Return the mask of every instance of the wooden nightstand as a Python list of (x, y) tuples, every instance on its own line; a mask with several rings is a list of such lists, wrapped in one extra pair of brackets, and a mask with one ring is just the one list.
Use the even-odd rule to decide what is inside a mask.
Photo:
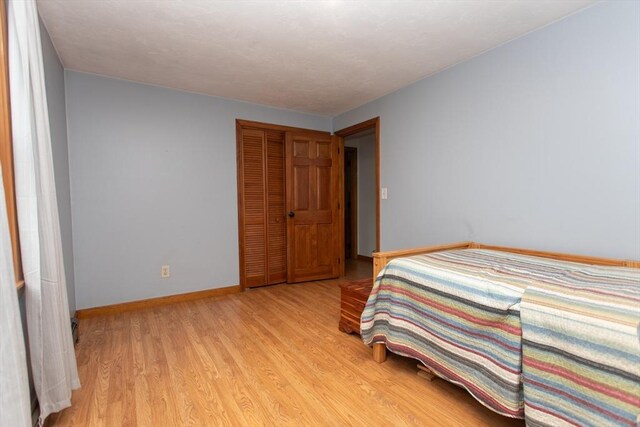
[(373, 286), (371, 278), (348, 282), (344, 284), (340, 285), (341, 289), (341, 315), (339, 323), (339, 330), (346, 333), (360, 333), (360, 318), (372, 289)]

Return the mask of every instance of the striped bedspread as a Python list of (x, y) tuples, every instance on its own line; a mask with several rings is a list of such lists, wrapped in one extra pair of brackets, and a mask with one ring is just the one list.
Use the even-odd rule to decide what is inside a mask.
[(480, 402), (497, 412), (510, 417), (523, 418), (523, 394), (521, 378), (521, 342), (520, 303), (523, 292), (531, 282), (527, 261), (516, 255), (493, 251), (467, 249), (442, 252), (393, 260), (388, 263), (376, 280), (371, 294), (361, 318), (361, 335), (366, 345), (383, 341), (392, 352), (418, 359), (440, 376), (465, 388)]
[(366, 345), (382, 341), (391, 352), (418, 359), (440, 376), (465, 388), (484, 405), (504, 415), (526, 419), (527, 425), (535, 426), (578, 425), (640, 425), (640, 270), (615, 267), (600, 267), (490, 250), (464, 249), (391, 260), (377, 278), (361, 319), (361, 336)]
[(526, 290), (521, 303), (521, 318), (523, 334), (523, 375), (526, 421), (529, 426), (550, 426), (569, 425), (592, 426), (640, 426), (640, 269), (588, 266), (582, 264), (564, 263), (561, 271), (551, 270), (544, 280)]

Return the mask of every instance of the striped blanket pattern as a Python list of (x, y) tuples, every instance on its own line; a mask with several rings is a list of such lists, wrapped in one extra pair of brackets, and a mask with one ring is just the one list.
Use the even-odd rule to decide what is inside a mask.
[(441, 252), (390, 261), (377, 278), (361, 318), (361, 336), (366, 345), (383, 341), (390, 351), (419, 360), (440, 376), (465, 388), (481, 403), (499, 413), (510, 417), (523, 418), (523, 394), (521, 378), (521, 331), (519, 307), (522, 295), (531, 282), (526, 263), (512, 254), (485, 250), (468, 249)]
[(484, 405), (503, 415), (522, 418), (531, 426), (584, 425), (640, 425), (640, 270), (620, 267), (601, 267), (490, 250), (464, 249), (391, 260), (377, 278), (361, 319), (361, 336), (366, 345), (382, 341), (392, 352), (418, 359), (440, 376), (465, 388)]
[(582, 264), (562, 263), (562, 269), (549, 268), (545, 279), (525, 291), (521, 304), (521, 318), (523, 334), (523, 377), (526, 421), (528, 426), (556, 426), (569, 425), (592, 426), (640, 426), (640, 270), (631, 268), (587, 266)]

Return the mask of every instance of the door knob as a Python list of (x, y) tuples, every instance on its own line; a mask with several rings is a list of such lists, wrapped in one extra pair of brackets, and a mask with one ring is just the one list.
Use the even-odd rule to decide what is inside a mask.
[(289, 217), (292, 218), (296, 215), (295, 214), (293, 211), (290, 211), (288, 214)]

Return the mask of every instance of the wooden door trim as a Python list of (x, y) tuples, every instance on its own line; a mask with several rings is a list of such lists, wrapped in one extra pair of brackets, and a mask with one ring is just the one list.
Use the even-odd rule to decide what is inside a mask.
[[(353, 147), (344, 147), (345, 163), (346, 166), (346, 156), (348, 151), (354, 154), (355, 164), (352, 164), (351, 169), (351, 180), (350, 182), (351, 196), (350, 200), (351, 204), (351, 229), (349, 232), (351, 236), (352, 244), (350, 256), (352, 260), (358, 259), (358, 191), (357, 168), (357, 148)], [(346, 215), (346, 198), (345, 200), (345, 217)], [(345, 189), (345, 198), (346, 196), (346, 187)]]
[(347, 137), (378, 126), (379, 122), (379, 117), (376, 117), (365, 121), (334, 132), (337, 135), (343, 137)]
[(330, 132), (317, 130), (307, 129), (303, 128), (280, 125), (270, 123), (266, 123), (241, 119), (236, 119), (236, 126), (239, 126), (243, 128), (248, 128), (260, 130), (272, 130), (284, 132), (300, 132), (318, 134), (324, 136), (330, 136)]
[(340, 203), (342, 200), (341, 193), (344, 189), (342, 174), (344, 166), (343, 161), (344, 139), (333, 134), (330, 138), (332, 145), (332, 154), (333, 160), (332, 164), (333, 178), (332, 176), (333, 194), (332, 202), (333, 206), (332, 214), (334, 241), (334, 260), (337, 256), (337, 263), (333, 261), (333, 276), (338, 277), (343, 276), (345, 271), (344, 249), (344, 205)]
[(337, 252), (339, 257), (339, 269), (338, 274), (340, 278), (346, 275), (346, 261), (344, 258), (344, 253), (345, 241), (344, 237), (345, 215), (345, 199), (344, 178), (343, 174), (344, 168), (344, 138), (337, 135), (335, 135), (331, 138), (334, 139), (338, 148), (338, 154), (337, 158), (338, 168), (338, 174), (337, 183), (338, 187), (337, 192), (338, 204), (338, 248)]
[[(373, 128), (375, 129), (375, 176), (377, 192), (376, 193), (376, 252), (380, 252), (380, 237), (381, 233), (380, 224), (380, 187), (380, 117), (376, 117), (334, 132), (334, 134), (343, 138), (354, 135), (365, 130)], [(341, 199), (344, 200), (344, 188)], [(344, 160), (344, 153), (340, 157)]]

